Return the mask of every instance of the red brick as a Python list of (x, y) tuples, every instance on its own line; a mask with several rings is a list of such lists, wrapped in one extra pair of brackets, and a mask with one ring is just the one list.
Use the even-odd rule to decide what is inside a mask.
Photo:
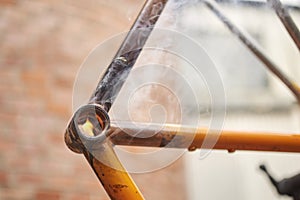
[(1, 187), (6, 186), (8, 185), (8, 177), (6, 172), (2, 171), (0, 171), (0, 186), (3, 186)]
[(42, 181), (42, 177), (40, 175), (28, 174), (21, 174), (20, 176), (19, 174), (18, 181), (20, 181), (20, 183), (27, 184), (32, 184), (39, 185)]
[(63, 132), (62, 130), (62, 134), (59, 134), (55, 132), (56, 133), (50, 133), (48, 136), (49, 142), (56, 144), (58, 144), (63, 143), (64, 145), (64, 137)]
[(14, 188), (10, 189), (6, 188), (1, 188), (0, 197), (1, 200), (31, 200), (33, 199), (32, 192), (31, 190), (22, 188)]
[(69, 107), (65, 105), (65, 102), (56, 103), (52, 102), (49, 102), (46, 107), (49, 113), (52, 113), (57, 115), (61, 117), (68, 118), (69, 115), (70, 117), (71, 112)]
[(25, 82), (27, 84), (36, 84), (38, 85), (37, 89), (38, 88), (45, 84), (46, 76), (47, 71), (36, 70), (34, 71), (26, 71), (22, 72), (21, 76), (24, 83)]
[(5, 129), (10, 129), (11, 127), (15, 127), (16, 125), (16, 120), (17, 118), (16, 113), (7, 113), (4, 115), (5, 114), (0, 114), (0, 126), (2, 130)]
[(27, 171), (31, 168), (31, 161), (30, 157), (26, 156), (22, 154), (21, 155), (15, 156), (12, 157), (10, 163), (9, 161), (9, 165), (10, 165), (12, 169), (14, 169), (22, 171), (22, 172)]
[(60, 75), (60, 76), (55, 77), (54, 82), (54, 84), (58, 87), (62, 88), (66, 88), (70, 90), (73, 86), (73, 76), (71, 80), (69, 77), (64, 77)]
[(54, 176), (54, 174), (52, 177), (48, 178), (47, 179), (48, 184), (52, 186), (53, 190), (54, 188), (58, 190), (63, 190), (67, 188), (72, 188), (76, 186), (74, 183), (79, 181), (74, 177), (64, 176), (62, 176), (58, 174)]
[(75, 194), (71, 196), (70, 199), (71, 200), (90, 200), (90, 198), (88, 194)]
[(58, 191), (45, 190), (41, 190), (37, 192), (35, 196), (35, 199), (38, 200), (60, 200), (61, 198), (61, 193), (57, 192)]
[(0, 5), (15, 5), (17, 2), (17, 0), (1, 0), (0, 3)]
[(16, 150), (17, 146), (17, 144), (13, 141), (7, 140), (9, 139), (5, 140), (4, 139), (0, 140), (0, 152), (5, 152), (12, 151)]

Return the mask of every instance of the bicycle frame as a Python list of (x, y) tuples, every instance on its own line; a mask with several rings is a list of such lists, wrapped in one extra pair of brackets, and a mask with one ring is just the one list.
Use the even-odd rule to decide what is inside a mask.
[[(140, 131), (128, 123), (111, 123), (107, 113), (110, 109), (132, 67), (133, 67), (158, 19), (168, 1), (166, 0), (148, 0), (133, 25), (127, 36), (98, 84), (87, 105), (83, 106), (76, 111), (70, 121), (65, 133), (65, 141), (68, 147), (73, 151), (84, 155), (100, 181), (110, 198), (118, 200), (125, 199), (144, 199), (141, 193), (130, 176), (126, 171), (113, 149), (114, 145), (140, 146), (147, 147), (165, 147), (176, 136), (180, 138), (179, 141), (168, 148), (186, 148), (186, 141), (192, 141), (188, 148), (191, 151), (202, 148), (204, 138), (209, 134), (213, 135), (220, 130), (213, 131), (206, 128), (188, 127), (179, 127), (176, 125), (167, 125), (161, 130), (157, 132), (156, 128), (149, 129), (145, 128), (141, 133), (151, 136), (147, 138), (132, 137), (127, 133), (135, 133)], [(224, 131), (222, 130), (214, 149), (225, 149), (231, 152), (238, 150), (272, 151), (283, 152), (300, 152), (300, 134), (262, 133), (264, 132), (242, 132)], [(244, 42), (247, 46), (266, 66), (276, 76), (292, 91), (300, 104), (300, 94), (299, 87), (280, 71), (278, 66), (275, 65), (257, 45), (252, 42), (253, 40), (231, 22), (218, 7), (216, 3), (210, 0), (204, 0), (204, 2), (221, 20), (228, 28)], [(288, 30), (296, 44), (300, 43), (299, 31), (293, 24), (292, 18), (288, 17), (283, 19)], [(278, 0), (268, 0), (276, 4), (276, 10), (280, 9), (288, 14)], [(120, 76), (126, 77), (120, 80)], [(142, 124), (137, 127), (144, 127)], [(101, 162), (98, 158), (101, 157)]]

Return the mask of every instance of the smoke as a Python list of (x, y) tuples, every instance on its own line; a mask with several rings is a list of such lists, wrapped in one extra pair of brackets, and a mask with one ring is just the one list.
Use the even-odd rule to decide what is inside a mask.
[[(163, 124), (167, 123), (182, 124), (182, 118), (189, 116), (189, 118), (197, 118), (201, 111), (204, 114), (208, 114), (210, 108), (202, 108), (197, 114), (199, 101), (208, 103), (209, 95), (209, 91), (199, 91), (206, 88), (206, 84), (202, 77), (198, 75), (197, 70), (192, 67), (184, 57), (179, 54), (175, 56), (174, 52), (189, 51), (188, 46), (181, 41), (184, 36), (180, 36), (180, 23), (183, 10), (192, 6), (197, 6), (197, 0), (169, 0), (160, 17), (139, 58), (126, 81), (113, 107), (112, 113), (115, 120), (123, 120), (153, 123), (154, 122)], [(194, 125), (198, 125), (196, 120), (192, 119), (188, 122), (186, 119), (184, 124)], [(157, 4), (154, 10), (161, 9), (161, 5)], [(201, 94), (201, 99), (197, 99), (195, 93)], [(197, 85), (193, 85), (190, 80), (197, 82)], [(207, 56), (199, 54), (199, 58)], [(204, 64), (206, 59), (202, 59)], [(194, 116), (190, 113), (196, 113)]]
[(197, 0), (169, 0), (167, 4), (164, 11), (161, 16), (160, 19), (159, 23), (157, 25), (158, 28), (165, 28), (180, 31), (180, 27), (179, 23), (181, 19), (182, 15), (182, 11), (187, 8), (192, 6), (196, 6), (197, 5), (199, 1)]
[[(183, 11), (190, 6), (196, 6), (197, 0), (170, 0), (163, 11), (155, 28), (148, 39), (138, 59), (126, 80), (111, 109), (109, 115), (112, 121), (118, 126), (118, 121), (130, 121), (139, 130), (143, 128), (151, 128), (154, 122), (157, 129), (166, 127), (168, 123), (179, 125), (187, 125), (195, 127), (199, 127), (201, 111), (210, 112), (210, 107), (205, 107), (200, 109), (200, 103), (209, 103), (211, 95), (205, 79), (205, 74), (214, 73), (214, 66), (203, 49), (188, 37), (181, 33), (181, 28), (180, 23)], [(126, 149), (118, 147), (118, 155), (123, 154), (119, 158), (126, 160), (126, 168), (132, 172), (137, 172), (152, 171), (167, 166), (177, 159), (184, 153), (185, 149), (173, 150), (166, 148), (157, 149), (145, 152), (140, 154), (128, 153)], [(112, 38), (101, 45), (87, 58), (86, 62), (95, 67), (99, 67), (99, 57), (107, 61), (112, 56), (103, 56), (108, 54), (108, 48), (115, 44), (120, 44), (125, 37), (126, 33)], [(141, 160), (141, 155), (147, 164), (152, 162), (153, 166), (138, 168)], [(139, 127), (138, 122), (142, 122), (148, 126)], [(217, 80), (213, 84), (222, 90)], [(137, 137), (141, 137), (140, 133), (135, 133)], [(154, 11), (160, 8), (159, 3)], [(129, 159), (133, 159), (133, 161), (129, 163)], [(125, 77), (120, 77), (120, 79), (125, 79)], [(89, 60), (94, 57), (93, 61)]]

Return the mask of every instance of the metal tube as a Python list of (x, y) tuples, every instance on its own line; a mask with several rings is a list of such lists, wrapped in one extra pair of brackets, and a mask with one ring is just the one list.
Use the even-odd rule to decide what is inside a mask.
[(83, 153), (91, 167), (97, 176), (110, 198), (118, 200), (124, 199), (127, 200), (135, 199), (142, 200), (144, 199), (141, 193), (128, 173), (121, 163), (114, 151), (112, 143), (107, 138), (107, 134), (110, 127), (110, 121), (106, 111), (102, 109), (99, 105), (88, 104), (80, 108), (74, 115), (69, 125), (65, 135), (65, 141), (70, 149), (77, 153)]
[(290, 35), (294, 42), (298, 48), (299, 51), (300, 49), (300, 33), (298, 28), (290, 15), (288, 11), (282, 4), (279, 0), (267, 0), (271, 5), (274, 9), (277, 15), (283, 24)]
[(126, 79), (128, 76), (131, 69), (135, 63), (141, 51), (153, 29), (157, 21), (167, 2), (167, 0), (148, 0), (144, 6), (129, 32), (115, 56), (102, 77), (90, 99), (90, 103), (95, 103), (103, 106), (106, 111), (108, 111), (113, 103)]
[(204, 2), (209, 9), (223, 22), (230, 31), (240, 39), (265, 66), (276, 76), (287, 86), (294, 95), (296, 98), (299, 104), (300, 104), (300, 92), (299, 87), (296, 83), (291, 81), (280, 69), (264, 52), (263, 50), (250, 35), (239, 28), (232, 22), (230, 20), (213, 0), (204, 0)]
[(186, 148), (190, 150), (195, 150), (201, 148), (204, 140), (208, 135), (218, 139), (212, 149), (220, 149), (227, 150), (230, 152), (237, 150), (265, 151), (288, 152), (296, 152), (300, 153), (300, 134), (275, 133), (261, 132), (228, 131), (223, 130), (221, 131), (208, 130), (207, 128), (199, 128), (187, 127), (170, 124), (166, 124), (162, 130), (160, 126), (154, 127), (156, 126), (151, 125), (151, 129), (147, 128), (147, 124), (134, 124), (117, 122), (119, 123), (112, 124), (110, 130), (110, 140), (116, 145), (152, 147), (177, 148)]
[(118, 200), (129, 200), (133, 199), (140, 200), (144, 199), (141, 193), (136, 186), (134, 182), (121, 163), (113, 149), (113, 144), (107, 140), (110, 120), (107, 113), (113, 103), (126, 79), (131, 69), (135, 63), (141, 51), (166, 4), (168, 0), (148, 0), (141, 11), (111, 63), (108, 67), (97, 86), (87, 105), (83, 106), (76, 111), (70, 121), (65, 134), (65, 142), (70, 149), (77, 153), (83, 153), (92, 168), (111, 199)]
[[(99, 151), (92, 154), (90, 152), (84, 151), (84, 155), (91, 166), (93, 170), (101, 182), (102, 185), (107, 193), (111, 199), (122, 200), (130, 200), (135, 199), (140, 200), (144, 199), (141, 193), (138, 188), (135, 184), (131, 177), (121, 163), (113, 149), (113, 145), (108, 142), (105, 142)], [(100, 160), (96, 158), (102, 158)]]

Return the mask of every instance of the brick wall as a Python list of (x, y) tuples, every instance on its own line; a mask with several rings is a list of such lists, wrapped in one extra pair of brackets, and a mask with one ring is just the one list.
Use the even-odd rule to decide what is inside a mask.
[[(26, 1), (18, 0), (1, 0), (0, 6), (0, 123), (0, 199), (35, 199), (39, 200), (76, 199), (108, 199), (104, 191), (82, 155), (77, 155), (69, 151), (65, 145), (63, 139), (64, 130), (71, 115), (72, 89), (77, 70), (84, 59), (92, 49), (100, 42), (114, 34), (128, 29), (143, 2), (139, 0), (121, 0), (117, 1), (95, 0), (68, 0), (64, 1), (52, 0), (39, 1), (35, 0)], [(173, 165), (157, 172), (133, 176), (147, 199), (185, 199), (185, 193), (183, 177), (183, 165), (181, 159)]]

